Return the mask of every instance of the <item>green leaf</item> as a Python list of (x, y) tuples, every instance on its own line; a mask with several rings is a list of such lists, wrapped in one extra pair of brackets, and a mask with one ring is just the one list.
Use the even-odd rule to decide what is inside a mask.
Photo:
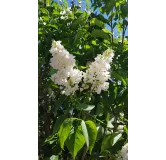
[(97, 137), (97, 129), (95, 123), (92, 121), (89, 120), (85, 122), (88, 132), (89, 140), (89, 149), (91, 155), (91, 153), (93, 148)]
[(84, 120), (82, 120), (81, 123), (83, 134), (85, 138), (87, 146), (88, 149), (89, 147), (89, 138), (87, 128)]
[(45, 139), (44, 144), (51, 144), (57, 141), (55, 137), (57, 136), (49, 136)]
[(80, 25), (86, 24), (86, 20), (89, 16), (88, 13), (85, 12), (79, 16), (72, 24), (71, 26), (74, 30), (75, 29)]
[(102, 31), (106, 32), (104, 33), (112, 34), (112, 32), (106, 29), (102, 29)]
[(84, 48), (87, 50), (91, 48), (91, 46), (89, 45), (84, 45)]
[(115, 133), (108, 135), (103, 139), (101, 148), (101, 152), (103, 152), (103, 151), (108, 149), (108, 150), (112, 147), (110, 146), (114, 146), (122, 136), (122, 133), (119, 133), (115, 132)]
[(101, 14), (98, 14), (96, 17), (96, 18), (104, 23), (108, 24), (109, 25), (110, 24), (108, 19), (104, 18), (105, 17)]
[(96, 115), (100, 117), (103, 115), (103, 108), (102, 104), (99, 103), (97, 106)]
[(101, 147), (101, 152), (103, 152), (105, 150), (109, 149), (111, 146), (111, 135), (108, 135), (103, 139)]
[(109, 39), (109, 35), (104, 32), (105, 31), (98, 29), (96, 29), (92, 31), (92, 37), (99, 37), (105, 39)]
[(113, 96), (115, 100), (117, 96), (117, 87), (115, 86), (113, 90)]
[(126, 86), (127, 84), (123, 77), (118, 74), (118, 73), (114, 71), (112, 72), (111, 73), (111, 77), (116, 79), (122, 81), (123, 85)]
[(69, 135), (72, 125), (73, 121), (73, 120), (69, 118), (65, 120), (60, 127), (60, 129), (58, 133), (59, 139), (60, 141), (60, 145), (63, 150), (64, 146), (64, 143)]
[(121, 4), (118, 2), (116, 2), (116, 8)]
[(49, 17), (47, 16), (42, 16), (42, 19), (45, 21), (49, 21)]
[(78, 32), (75, 37), (74, 42), (74, 44), (78, 44), (79, 43), (81, 36), (82, 38), (83, 32), (84, 31), (78, 31)]
[(51, 2), (51, 0), (46, 0), (46, 5), (49, 6), (50, 6)]
[(67, 115), (62, 115), (58, 117), (55, 124), (54, 123), (53, 132), (52, 134), (55, 134), (59, 129), (64, 120), (67, 118)]
[(71, 27), (74, 29), (75, 28), (79, 25), (83, 23), (83, 18), (82, 20), (83, 14), (82, 14), (77, 18), (79, 19), (77, 19), (73, 22)]
[(52, 87), (57, 88), (58, 88), (60, 87), (56, 84), (52, 84)]
[(85, 69), (89, 67), (86, 66), (79, 66), (79, 69)]
[(90, 25), (94, 25), (98, 26), (102, 28), (104, 27), (104, 23), (96, 18), (92, 18), (90, 21)]
[(104, 129), (101, 125), (98, 130), (97, 137), (97, 141), (98, 141), (103, 137), (104, 131)]
[(55, 15), (59, 15), (60, 13), (56, 10), (54, 10), (53, 13)]
[[(102, 157), (100, 158), (105, 157), (110, 155), (110, 151), (106, 150), (105, 150), (99, 154), (102, 155), (99, 157)], [(112, 159), (110, 160), (114, 160), (116, 159)]]
[(91, 111), (95, 106), (96, 105), (92, 105), (82, 104), (78, 104), (76, 107), (77, 109), (87, 111)]
[(85, 143), (85, 139), (82, 131), (82, 127), (79, 125), (78, 127), (74, 128), (72, 132), (70, 134), (68, 138), (65, 143), (68, 149), (69, 150), (73, 157), (74, 160), (79, 150), (83, 147)]
[(128, 131), (127, 126), (123, 126), (125, 127), (123, 128), (126, 134), (128, 135)]
[(48, 15), (49, 13), (47, 9), (43, 8), (40, 9), (43, 14)]
[(91, 43), (96, 46), (97, 45), (96, 40), (92, 40)]
[(116, 145), (116, 143), (122, 136), (122, 134), (120, 133), (113, 133), (111, 139), (112, 137), (112, 147), (115, 143)]
[(55, 111), (54, 109), (55, 115), (62, 104), (65, 96), (63, 95), (61, 96), (60, 97), (56, 102), (55, 105)]
[(46, 26), (51, 27), (55, 29), (58, 29), (58, 26), (54, 24), (49, 24)]
[(59, 159), (58, 156), (52, 155), (50, 158), (50, 160), (58, 160)]
[(122, 24), (120, 22), (117, 24), (118, 32), (119, 33), (120, 33), (122, 28)]
[(50, 70), (50, 75), (52, 75), (56, 73), (56, 70), (51, 67)]

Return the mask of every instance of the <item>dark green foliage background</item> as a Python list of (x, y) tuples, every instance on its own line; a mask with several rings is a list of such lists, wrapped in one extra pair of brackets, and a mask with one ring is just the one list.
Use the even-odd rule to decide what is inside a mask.
[[(86, 1), (87, 5), (87, 9), (91, 9), (92, 13), (90, 14), (80, 9), (78, 5), (72, 3), (72, 14), (65, 20), (60, 19), (60, 12), (68, 7), (67, 1), (59, 5), (57, 2), (47, 1), (39, 1), (38, 14), (39, 19), (38, 26), (39, 29), (38, 34), (38, 102), (39, 107), (38, 112), (38, 140), (39, 160), (45, 160), (50, 159), (54, 160), (59, 159), (63, 160), (72, 159), (72, 156), (67, 148), (65, 143), (64, 150), (61, 149), (59, 141), (58, 132), (63, 121), (67, 118), (73, 117), (81, 119), (85, 121), (90, 120), (94, 122), (97, 127), (99, 127), (96, 140), (91, 154), (90, 156), (89, 150), (84, 156), (86, 144), (78, 153), (76, 159), (89, 159), (93, 160), (100, 159), (113, 159), (118, 152), (127, 141), (128, 115), (128, 38), (125, 34), (127, 28), (128, 22), (127, 18), (128, 14), (128, 9), (127, 2), (123, 0), (96, 0), (91, 2), (92, 6), (88, 6), (88, 1)], [(88, 91), (81, 94), (76, 93), (76, 95), (67, 97), (60, 94), (60, 89), (50, 79), (50, 77), (55, 71), (49, 66), (51, 55), (49, 51), (53, 39), (57, 41), (60, 40), (67, 50), (76, 57), (78, 68), (81, 70), (85, 70), (87, 66), (87, 62), (93, 61), (96, 56), (110, 47), (115, 51), (115, 54), (112, 65), (112, 72), (109, 89), (99, 95), (95, 94), (91, 95)], [(96, 105), (93, 109), (89, 111), (80, 110), (77, 105), (78, 103), (78, 98), (80, 103), (91, 105)], [(121, 133), (118, 128), (119, 125), (123, 125), (123, 132), (121, 138), (117, 140), (115, 144), (111, 145), (114, 140), (116, 140), (117, 133)], [(113, 29), (117, 29), (118, 33), (118, 37), (113, 37)], [(108, 19), (104, 18), (103, 13), (110, 15)], [(94, 11), (99, 8), (100, 12), (97, 16)], [(73, 126), (78, 125), (79, 121), (74, 121)], [(105, 27), (106, 23), (111, 28), (110, 30)], [(110, 122), (115, 127), (113, 128), (110, 127)], [(122, 84), (118, 84), (120, 80)]]

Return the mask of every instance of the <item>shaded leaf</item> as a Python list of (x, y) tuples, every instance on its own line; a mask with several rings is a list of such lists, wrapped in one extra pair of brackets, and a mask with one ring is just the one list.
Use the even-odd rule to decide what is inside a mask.
[(98, 29), (96, 29), (92, 31), (92, 37), (99, 37), (105, 39), (109, 39), (109, 35), (104, 32), (105, 31)]
[(81, 104), (79, 104), (75, 107), (80, 110), (88, 111), (92, 110), (95, 106), (93, 105)]
[(111, 77), (116, 79), (122, 81), (123, 85), (126, 86), (127, 84), (123, 77), (118, 74), (118, 73), (114, 71), (112, 72), (111, 73)]
[(56, 102), (55, 107), (55, 111), (54, 109), (55, 115), (62, 104), (65, 96), (63, 95), (61, 96), (60, 97)]
[(115, 143), (116, 145), (116, 143), (122, 136), (122, 134), (120, 133), (113, 133), (111, 139), (112, 137), (112, 147)]
[(74, 41), (74, 45), (75, 44), (79, 43), (79, 41), (83, 34), (83, 31), (78, 31), (78, 32), (75, 37)]
[(109, 149), (111, 146), (111, 135), (108, 135), (103, 139), (101, 147), (101, 152), (103, 152), (105, 150)]
[(97, 141), (98, 141), (103, 137), (104, 131), (104, 129), (101, 125), (98, 130), (97, 137)]
[(54, 24), (55, 25), (51, 24), (46, 25), (48, 26), (56, 29), (58, 29), (58, 26)]
[(90, 21), (90, 25), (94, 25), (98, 26), (102, 28), (104, 27), (104, 23), (96, 18), (92, 18)]
[(103, 106), (99, 103), (97, 106), (96, 115), (100, 117), (101, 116), (103, 115)]
[(59, 129), (64, 120), (67, 118), (67, 115), (62, 115), (58, 117), (55, 124), (54, 123), (53, 132), (52, 134), (55, 134)]

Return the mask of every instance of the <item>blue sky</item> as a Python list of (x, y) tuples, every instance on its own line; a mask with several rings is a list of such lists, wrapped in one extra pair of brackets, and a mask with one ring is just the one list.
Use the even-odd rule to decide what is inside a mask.
[[(86, 6), (86, 0), (81, 0), (82, 4), (81, 2), (81, 9), (84, 10), (85, 10)], [(118, 34), (116, 27), (114, 30), (114, 36), (116, 37)], [(72, 0), (67, 0), (67, 1), (70, 8), (71, 4)], [(96, 9), (95, 13), (100, 14), (100, 10), (99, 9), (100, 8)], [(108, 30), (112, 30), (111, 29), (109, 25), (106, 25), (106, 27)], [(108, 19), (108, 18), (107, 14), (103, 14), (104, 18)], [(78, 0), (74, 0), (74, 2), (77, 6), (78, 4)], [(125, 36), (128, 36), (128, 27), (125, 34)], [(53, 1), (58, 1), (56, 0), (55, 0)], [(63, 0), (62, 1), (63, 3)], [(90, 3), (90, 0), (89, 1)]]

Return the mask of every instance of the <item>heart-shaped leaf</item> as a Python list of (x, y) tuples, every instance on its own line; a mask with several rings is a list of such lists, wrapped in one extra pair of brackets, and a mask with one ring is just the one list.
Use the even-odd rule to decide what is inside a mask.
[(97, 129), (95, 123), (92, 121), (89, 120), (85, 122), (87, 128), (89, 139), (89, 149), (91, 155), (91, 153), (93, 148), (96, 141), (97, 135)]
[(75, 127), (71, 133), (70, 131), (70, 134), (68, 138), (65, 143), (68, 149), (72, 155), (74, 160), (79, 150), (83, 147), (85, 143), (85, 139), (82, 131), (82, 127), (80, 126), (77, 127)]
[(63, 150), (64, 147), (64, 143), (69, 135), (72, 125), (73, 121), (74, 120), (69, 118), (65, 120), (62, 124), (58, 133), (59, 139), (60, 141), (60, 145)]

